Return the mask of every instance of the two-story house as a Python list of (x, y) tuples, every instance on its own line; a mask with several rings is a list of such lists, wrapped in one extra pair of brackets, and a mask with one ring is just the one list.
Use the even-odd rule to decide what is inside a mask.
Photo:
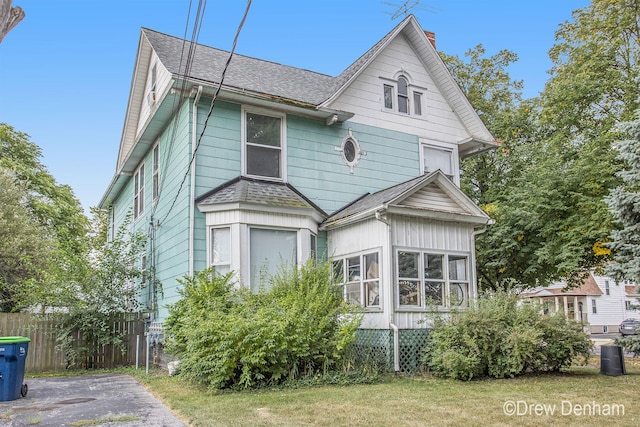
[(268, 278), (282, 263), (300, 264), (312, 257), (329, 258), (344, 287), (345, 298), (366, 308), (362, 327), (375, 340), (397, 347), (404, 334), (429, 327), (422, 321), (429, 307), (463, 307), (477, 295), (474, 238), (490, 220), (459, 188), (459, 160), (496, 147), (492, 137), (454, 80), (416, 19), (410, 15), (337, 77), (234, 54), (220, 89), (220, 79), (230, 53), (203, 45), (192, 46), (181, 39), (146, 29), (141, 31), (124, 128), (114, 176), (99, 205), (111, 209), (111, 223), (115, 230), (129, 212), (134, 218), (133, 227), (149, 234), (149, 247), (141, 262), (163, 285), (161, 299), (151, 283), (141, 293), (157, 323), (167, 316), (167, 304), (178, 300), (179, 278), (210, 266), (221, 272), (234, 271), (239, 284), (255, 290), (268, 285)]
[(598, 274), (594, 271), (590, 271), (588, 275), (579, 286), (570, 289), (564, 281), (554, 283), (546, 287), (541, 287), (524, 292), (522, 296), (540, 304), (545, 314), (563, 313), (568, 318), (572, 318), (582, 323), (586, 331), (593, 334), (608, 333), (617, 333), (623, 320), (628, 319), (640, 319), (638, 286), (628, 281), (619, 282), (612, 278)]

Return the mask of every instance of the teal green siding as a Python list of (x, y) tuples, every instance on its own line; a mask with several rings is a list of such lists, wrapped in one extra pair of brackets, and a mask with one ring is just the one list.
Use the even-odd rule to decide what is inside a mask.
[[(351, 202), (368, 192), (374, 192), (420, 175), (419, 141), (417, 136), (388, 131), (373, 127), (347, 123), (340, 125), (327, 126), (324, 122), (288, 115), (287, 120), (287, 133), (288, 181), (327, 213), (331, 213)], [(341, 153), (334, 148), (340, 147), (344, 137), (348, 135), (349, 127), (366, 155), (362, 156), (353, 173), (343, 160)]]
[[(189, 167), (191, 159), (193, 99), (187, 99), (177, 113), (177, 120), (171, 120), (158, 138), (160, 149), (161, 195), (154, 210), (152, 198), (152, 150), (148, 152), (145, 159), (145, 213), (133, 223), (132, 228), (148, 233), (152, 214), (155, 227), (155, 276), (162, 284), (163, 295), (159, 300), (157, 319), (161, 320), (167, 317), (167, 305), (178, 301), (179, 279), (189, 273), (189, 239), (191, 196), (198, 197), (241, 174), (241, 105), (218, 101), (199, 144), (196, 160), (192, 167), (195, 171), (195, 192), (191, 188), (192, 184)], [(417, 136), (351, 123), (328, 126), (322, 121), (288, 115), (286, 120), (287, 128), (286, 154), (287, 158), (287, 181), (324, 211), (329, 214), (369, 192), (374, 192), (414, 177), (420, 174), (419, 142)], [(205, 215), (194, 209), (194, 271), (203, 270), (207, 266), (206, 230)], [(350, 129), (365, 153), (352, 173), (337, 149)], [(113, 203), (113, 216), (116, 226), (122, 223), (133, 206), (133, 178), (129, 180)], [(196, 138), (200, 138), (211, 100), (203, 98), (198, 105)], [(317, 240), (319, 256), (326, 256), (326, 233), (320, 233)]]

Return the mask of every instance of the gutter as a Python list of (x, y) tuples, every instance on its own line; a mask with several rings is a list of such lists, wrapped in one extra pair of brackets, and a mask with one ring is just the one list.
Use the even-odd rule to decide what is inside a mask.
[(193, 158), (193, 165), (190, 172), (191, 176), (190, 189), (190, 197), (189, 204), (190, 208), (189, 221), (189, 276), (193, 276), (194, 272), (194, 255), (195, 211), (195, 205), (196, 163), (196, 152), (195, 152), (197, 141), (197, 122), (198, 104), (203, 91), (203, 86), (199, 85), (195, 94), (192, 112), (192, 132), (191, 155)]

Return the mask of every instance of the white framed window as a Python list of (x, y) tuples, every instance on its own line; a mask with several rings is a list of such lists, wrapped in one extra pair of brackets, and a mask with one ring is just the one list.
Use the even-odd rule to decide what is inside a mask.
[(422, 114), (422, 102), (423, 97), (421, 92), (419, 92), (415, 91), (414, 93), (413, 91), (413, 114), (417, 116), (421, 116)]
[(610, 295), (610, 285), (608, 280), (606, 280), (605, 283), (605, 293), (606, 295)]
[(159, 149), (159, 144), (157, 144), (153, 147), (152, 154), (152, 198), (154, 202), (158, 199), (159, 193), (159, 178), (160, 171), (159, 173), (160, 168)]
[(425, 89), (410, 84), (409, 77), (401, 73), (395, 80), (387, 79), (383, 79), (383, 109), (389, 111), (401, 114), (419, 117), (423, 115), (424, 103), (425, 96), (423, 96)]
[(252, 292), (258, 292), (261, 288), (268, 287), (270, 279), (278, 272), (280, 268), (288, 268), (297, 264), (298, 244), (298, 232), (295, 230), (262, 228), (252, 227), (249, 230), (249, 261), (250, 285)]
[(461, 307), (468, 305), (470, 288), (469, 267), (469, 254), (455, 254), (416, 250), (397, 250), (396, 255), (396, 281), (398, 288), (399, 307), (426, 308), (432, 306), (444, 307), (455, 306)]
[(242, 137), (243, 141), (243, 173), (248, 176), (279, 180), (285, 180), (286, 153), (285, 148), (286, 134), (286, 116), (268, 111), (249, 109), (243, 109)]
[(150, 106), (156, 102), (157, 98), (157, 91), (156, 93), (157, 85), (157, 64), (154, 64), (151, 70), (149, 80), (149, 91), (147, 97), (147, 101)]
[(366, 307), (378, 308), (381, 307), (380, 294), (380, 284), (379, 251), (363, 253), (343, 258), (334, 259), (332, 264), (335, 283), (342, 284), (344, 299), (349, 302)]
[(148, 254), (144, 253), (141, 255), (140, 266), (141, 270), (141, 274), (140, 287), (142, 288), (146, 288), (148, 280), (148, 268), (147, 255)]
[(209, 264), (215, 272), (222, 274), (226, 274), (230, 271), (231, 263), (231, 233), (229, 227), (222, 227), (218, 228), (210, 228), (210, 255)]
[(134, 201), (134, 220), (141, 216), (144, 212), (145, 204), (144, 199), (145, 177), (145, 172), (144, 161), (139, 167), (134, 174)]
[(421, 140), (421, 156), (422, 174), (428, 174), (434, 172), (439, 169), (451, 180), (457, 183), (458, 171), (458, 156), (457, 145), (449, 144), (433, 141)]
[(409, 102), (408, 83), (406, 77), (400, 76), (397, 81), (398, 99), (397, 98), (398, 104), (398, 112), (404, 114), (409, 114)]
[(592, 314), (597, 314), (597, 304), (596, 299), (592, 299)]

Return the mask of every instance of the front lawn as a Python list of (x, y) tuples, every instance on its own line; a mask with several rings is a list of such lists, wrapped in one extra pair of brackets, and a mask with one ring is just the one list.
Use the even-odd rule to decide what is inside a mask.
[[(329, 386), (309, 388), (236, 392), (223, 392), (212, 394), (177, 377), (170, 377), (161, 371), (146, 376), (143, 371), (133, 371), (134, 376), (191, 426), (404, 426), (515, 425), (524, 426), (547, 425), (640, 425), (640, 408), (638, 397), (640, 386), (640, 359), (626, 358), (627, 376), (610, 377), (599, 374), (599, 357), (592, 357), (587, 367), (575, 367), (565, 374), (533, 376), (502, 380), (485, 380), (465, 382), (428, 377), (390, 377), (381, 384), (337, 387)], [(515, 415), (507, 416), (507, 411), (515, 411)]]

